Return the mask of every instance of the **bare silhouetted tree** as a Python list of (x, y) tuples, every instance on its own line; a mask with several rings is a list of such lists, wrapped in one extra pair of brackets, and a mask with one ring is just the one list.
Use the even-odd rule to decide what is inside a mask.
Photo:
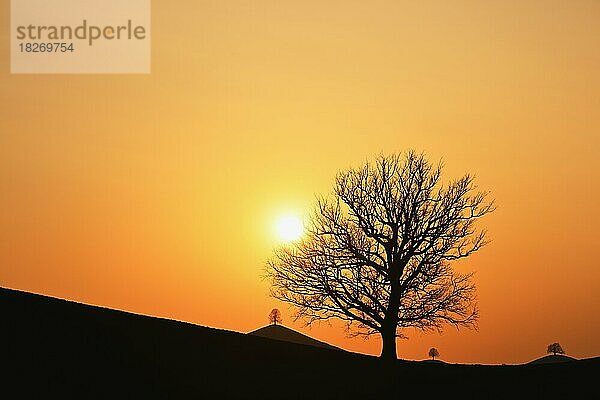
[(297, 307), (296, 318), (304, 317), (309, 325), (316, 321), (334, 317), (346, 321), (349, 335), (381, 335), (383, 343), (381, 357), (396, 359), (396, 337), (404, 337), (402, 329), (412, 327), (423, 330), (440, 330), (445, 323), (460, 326), (474, 327), (478, 316), (475, 300), (475, 288), (471, 280), (472, 273), (458, 274), (451, 267), (450, 262), (469, 256), (486, 244), (485, 231), (475, 231), (474, 222), (494, 210), (493, 201), (487, 201), (487, 192), (475, 192), (474, 177), (468, 174), (446, 185), (441, 184), (442, 164), (432, 165), (423, 155), (411, 151), (400, 155), (382, 156), (360, 168), (346, 170), (337, 175), (332, 196), (318, 199), (303, 239), (278, 248), (267, 264), (267, 276), (271, 279), (271, 295)]
[(429, 351), (428, 355), (434, 360), (436, 359), (434, 358), (441, 356), (436, 348), (431, 348)]
[(276, 308), (274, 308), (270, 313), (268, 318), (270, 323), (276, 325), (279, 323), (281, 324), (282, 323), (282, 319), (280, 311)]
[(548, 354), (552, 353), (553, 355), (560, 354), (565, 354), (565, 352), (561, 346), (558, 342), (557, 342), (550, 344), (547, 348), (547, 352)]

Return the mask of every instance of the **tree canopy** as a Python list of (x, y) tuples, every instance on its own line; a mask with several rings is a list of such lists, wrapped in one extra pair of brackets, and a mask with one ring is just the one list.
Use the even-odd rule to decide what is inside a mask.
[(549, 354), (551, 353), (555, 355), (558, 354), (565, 354), (565, 352), (561, 346), (558, 342), (556, 342), (549, 345), (548, 345), (547, 349), (547, 353)]
[(434, 360), (435, 360), (435, 358), (440, 356), (440, 355), (439, 351), (435, 348), (431, 348), (429, 351), (428, 355)]
[(282, 323), (282, 319), (280, 311), (276, 308), (274, 308), (270, 313), (268, 318), (270, 323), (276, 325), (279, 323), (280, 324)]
[(303, 317), (308, 324), (335, 317), (346, 322), (349, 335), (382, 335), (382, 357), (396, 358), (396, 337), (404, 337), (405, 328), (440, 331), (445, 323), (460, 327), (474, 327), (478, 317), (472, 273), (458, 273), (452, 267), (452, 262), (469, 256), (487, 244), (485, 231), (475, 229), (475, 222), (495, 209), (486, 192), (477, 191), (472, 175), (467, 174), (444, 185), (441, 181), (443, 165), (430, 163), (423, 154), (410, 151), (405, 153), (379, 157), (361, 167), (344, 170), (337, 175), (332, 195), (318, 197), (303, 238), (278, 248), (267, 264), (267, 275), (271, 281), (271, 294), (276, 298), (292, 304), (296, 309), (296, 317)]

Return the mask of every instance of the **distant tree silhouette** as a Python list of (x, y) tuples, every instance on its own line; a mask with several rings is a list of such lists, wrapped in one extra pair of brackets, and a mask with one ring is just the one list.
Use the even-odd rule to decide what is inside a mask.
[(478, 316), (475, 300), (475, 290), (470, 273), (460, 274), (453, 271), (450, 262), (470, 256), (487, 243), (485, 231), (476, 231), (474, 222), (494, 210), (493, 201), (488, 201), (486, 192), (475, 192), (474, 177), (468, 174), (444, 186), (440, 183), (443, 165), (432, 165), (423, 155), (410, 151), (399, 155), (381, 156), (359, 168), (345, 170), (337, 175), (332, 196), (318, 198), (303, 239), (276, 249), (273, 256), (267, 263), (266, 273), (271, 281), (271, 295), (296, 307), (296, 318), (304, 317), (309, 325), (316, 321), (337, 318), (346, 321), (349, 335), (382, 335), (382, 358), (396, 359), (396, 337), (404, 337), (403, 330), (410, 327), (425, 330), (441, 330), (444, 324), (474, 327)]
[(441, 356), (436, 348), (431, 348), (429, 351), (428, 355), (434, 360), (436, 359), (434, 358)]
[(560, 354), (565, 354), (565, 352), (561, 346), (558, 342), (557, 342), (550, 344), (547, 348), (547, 352), (548, 354), (552, 353), (553, 355)]
[(280, 324), (282, 323), (282, 319), (280, 311), (276, 308), (275, 308), (270, 312), (269, 317), (269, 322), (274, 325), (277, 325), (279, 322)]

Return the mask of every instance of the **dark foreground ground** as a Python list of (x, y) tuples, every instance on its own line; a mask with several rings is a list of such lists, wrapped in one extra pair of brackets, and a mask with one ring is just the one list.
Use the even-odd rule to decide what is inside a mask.
[(394, 365), (383, 365), (379, 359), (346, 352), (293, 344), (232, 332), (90, 306), (12, 290), (0, 288), (0, 323), (2, 372), (0, 376), (0, 398), (227, 398), (258, 399), (387, 398), (559, 399), (594, 398), (600, 391), (596, 384), (600, 371), (600, 358), (550, 365), (491, 366), (454, 365), (397, 361)]

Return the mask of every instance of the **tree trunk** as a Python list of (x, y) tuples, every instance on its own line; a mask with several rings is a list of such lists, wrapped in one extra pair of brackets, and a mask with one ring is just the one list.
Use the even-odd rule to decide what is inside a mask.
[(397, 360), (396, 343), (396, 334), (398, 319), (398, 313), (400, 300), (399, 297), (399, 286), (392, 284), (389, 302), (381, 332), (382, 340), (382, 349), (381, 358), (388, 360)]
[[(391, 287), (389, 301), (385, 314), (381, 332), (382, 340), (382, 347), (381, 358), (385, 360), (397, 360), (396, 345), (396, 334), (398, 319), (398, 314), (400, 303), (401, 288), (399, 282), (399, 269), (396, 265), (390, 273), (390, 283)], [(394, 264), (391, 261), (390, 264)]]
[(391, 328), (384, 328), (381, 333), (382, 341), (382, 347), (381, 358), (385, 360), (397, 360), (396, 343), (396, 336), (395, 325)]

